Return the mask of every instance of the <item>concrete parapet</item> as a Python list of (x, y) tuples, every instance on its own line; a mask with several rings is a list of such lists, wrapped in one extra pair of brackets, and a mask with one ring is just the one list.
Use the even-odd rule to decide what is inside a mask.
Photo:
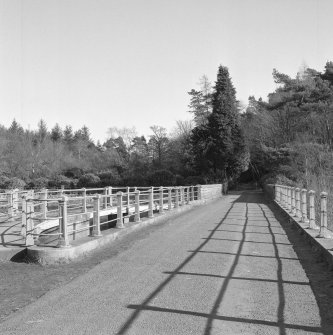
[(163, 213), (163, 215), (159, 214), (151, 218), (144, 218), (139, 222), (131, 222), (126, 224), (123, 229), (115, 229), (103, 231), (101, 237), (97, 238), (87, 237), (74, 241), (69, 248), (54, 248), (34, 246), (27, 248), (27, 254), (30, 259), (44, 265), (49, 264), (67, 263), (79, 258), (83, 257), (95, 250), (105, 246), (117, 239), (132, 232), (152, 224), (156, 224), (161, 223), (175, 216), (190, 210), (199, 205), (203, 205), (207, 200), (205, 201), (197, 201), (192, 203), (187, 206), (181, 206), (172, 211)]

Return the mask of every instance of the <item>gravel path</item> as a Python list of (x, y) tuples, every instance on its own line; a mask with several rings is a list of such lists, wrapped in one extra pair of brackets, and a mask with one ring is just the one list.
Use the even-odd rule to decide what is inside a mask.
[[(0, 334), (131, 334), (136, 335), (185, 334), (333, 334), (333, 276), (320, 261), (298, 234), (270, 207), (259, 192), (245, 192), (229, 196), (171, 219), (166, 223), (145, 229), (125, 237), (108, 248), (81, 261), (58, 267), (42, 267), (30, 264), (1, 264), (1, 283), (7, 283), (12, 279), (12, 298), (16, 297), (21, 305), (33, 302), (7, 317), (0, 326)], [(13, 267), (21, 270), (21, 275), (13, 276)], [(18, 290), (18, 282), (21, 278), (22, 289)], [(39, 293), (44, 295), (36, 300)], [(31, 276), (25, 277), (25, 272)]]

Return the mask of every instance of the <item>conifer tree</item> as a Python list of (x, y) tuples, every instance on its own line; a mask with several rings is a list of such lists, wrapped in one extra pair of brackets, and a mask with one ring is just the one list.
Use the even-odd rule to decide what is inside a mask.
[(192, 141), (196, 158), (197, 167), (199, 167), (205, 175), (208, 175), (210, 180), (221, 181), (226, 181), (238, 175), (245, 167), (246, 154), (244, 138), (240, 126), (236, 96), (236, 92), (230, 78), (228, 68), (220, 66), (218, 71), (216, 83), (212, 97), (212, 112), (208, 118), (208, 124), (203, 127), (196, 127), (193, 132)]

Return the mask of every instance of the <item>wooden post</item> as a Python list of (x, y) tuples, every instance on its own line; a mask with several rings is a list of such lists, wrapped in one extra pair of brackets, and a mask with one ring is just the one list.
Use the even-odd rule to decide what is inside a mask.
[(60, 216), (59, 223), (59, 234), (58, 245), (56, 246), (63, 248), (68, 247), (70, 246), (69, 242), (68, 231), (67, 221), (68, 223), (67, 216), (67, 205), (68, 197), (66, 196), (62, 196), (61, 200), (59, 200)]
[(122, 192), (118, 192), (117, 195), (117, 222), (116, 227), (119, 228), (125, 228), (123, 222), (123, 199), (122, 201), (123, 194)]
[(300, 189), (298, 188), (295, 189), (296, 207), (296, 217), (301, 218), (300, 200)]
[(185, 202), (184, 195), (184, 187), (182, 187), (180, 188), (181, 194), (181, 206), (184, 206)]
[(140, 191), (136, 190), (135, 193), (135, 222), (140, 222)]
[(99, 194), (93, 198), (94, 202), (93, 215), (93, 223), (92, 236), (97, 237), (102, 236), (100, 228), (100, 205), (101, 195)]
[(130, 187), (127, 187), (126, 190), (126, 210), (128, 216), (130, 213)]
[(327, 193), (325, 192), (321, 192), (320, 196), (321, 200), (321, 207), (320, 226), (320, 234), (319, 232), (320, 237), (325, 237), (325, 233), (327, 230)]
[(159, 194), (159, 213), (162, 214), (164, 213), (164, 207), (163, 209), (164, 203), (164, 196), (163, 187), (160, 187)]
[(302, 189), (301, 192), (301, 222), (303, 222), (304, 223), (308, 221), (307, 214), (307, 191), (306, 189)]
[(153, 189), (149, 189), (148, 192), (148, 217), (151, 218), (154, 216), (153, 213)]
[(315, 191), (311, 190), (308, 192), (309, 196), (309, 226), (311, 229), (315, 229), (316, 228), (315, 217)]

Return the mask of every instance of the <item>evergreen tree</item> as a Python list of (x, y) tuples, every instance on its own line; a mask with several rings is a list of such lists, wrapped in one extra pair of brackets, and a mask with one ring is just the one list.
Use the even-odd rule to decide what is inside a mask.
[(239, 116), (237, 107), (236, 92), (231, 81), (227, 67), (220, 66), (218, 71), (216, 85), (212, 97), (212, 112), (208, 118), (208, 124), (205, 126), (196, 127), (193, 132), (192, 142), (193, 142), (194, 153), (196, 157), (196, 165), (202, 169), (208, 178), (217, 181), (225, 181), (237, 176), (240, 172), (246, 168), (246, 154), (244, 138), (240, 127)]
[(51, 136), (50, 136), (52, 141), (55, 142), (56, 142), (62, 139), (63, 135), (62, 130), (59, 125), (58, 122), (51, 131)]

